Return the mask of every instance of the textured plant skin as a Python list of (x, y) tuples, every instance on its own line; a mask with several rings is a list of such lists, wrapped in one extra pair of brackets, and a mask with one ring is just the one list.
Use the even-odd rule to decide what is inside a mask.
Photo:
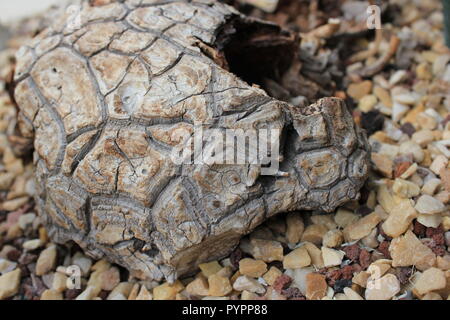
[[(365, 136), (355, 124), (343, 101), (336, 98), (325, 98), (308, 107), (300, 109), (270, 97), (261, 89), (251, 86), (221, 66), (213, 48), (219, 47), (219, 35), (232, 20), (263, 26), (272, 33), (282, 33), (275, 25), (251, 21), (229, 7), (212, 0), (164, 2), (130, 0), (94, 7), (85, 2), (81, 11), (82, 23), (75, 31), (67, 26), (68, 16), (63, 16), (18, 53), (15, 75), (15, 98), (21, 110), (20, 121), (22, 134), (34, 139), (37, 188), (37, 207), (52, 239), (59, 244), (74, 240), (90, 255), (97, 258), (104, 257), (127, 268), (137, 277), (172, 281), (181, 276), (194, 272), (198, 263), (223, 257), (230, 253), (242, 237), (268, 218), (282, 212), (301, 210), (321, 210), (329, 212), (348, 201), (355, 199), (368, 174), (368, 146)], [(193, 133), (194, 122), (201, 122), (210, 128), (233, 129), (282, 129), (280, 138), (283, 157), (280, 167), (286, 176), (263, 176), (254, 165), (177, 165), (169, 160), (171, 150), (181, 144), (180, 133)]]

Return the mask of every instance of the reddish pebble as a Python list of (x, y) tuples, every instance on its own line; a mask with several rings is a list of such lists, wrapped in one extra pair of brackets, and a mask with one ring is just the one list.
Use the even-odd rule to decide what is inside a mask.
[(275, 281), (273, 285), (273, 287), (277, 292), (282, 293), (283, 290), (289, 287), (289, 286), (292, 282), (292, 278), (284, 274), (282, 275), (280, 275)]

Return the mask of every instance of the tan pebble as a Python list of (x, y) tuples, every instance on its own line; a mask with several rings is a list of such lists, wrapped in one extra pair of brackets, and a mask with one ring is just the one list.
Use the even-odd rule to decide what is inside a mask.
[(377, 241), (378, 232), (377, 228), (374, 228), (370, 233), (368, 236), (364, 237), (361, 241), (366, 247), (372, 248), (374, 249), (378, 247), (379, 243), (378, 239)]
[(232, 287), (229, 279), (225, 277), (223, 277), (217, 274), (214, 274), (208, 277), (209, 292), (209, 296), (220, 297), (225, 296), (232, 292), (233, 288)]
[(372, 151), (371, 155), (371, 159), (375, 167), (375, 169), (385, 177), (388, 178), (392, 178), (393, 168), (394, 170), (394, 164), (392, 160), (388, 157), (384, 155), (377, 153), (373, 153)]
[(431, 293), (428, 293), (421, 298), (421, 300), (443, 300), (441, 296), (438, 294), (433, 292), (429, 292)]
[(39, 239), (44, 243), (45, 243), (49, 242), (49, 238), (46, 230), (45, 227), (40, 227), (38, 231), (39, 235)]
[(259, 294), (264, 294), (266, 290), (265, 289), (256, 279), (248, 277), (249, 276), (241, 276), (236, 279), (236, 280), (233, 285), (233, 289), (237, 291), (248, 291)]
[(342, 260), (345, 254), (342, 251), (329, 248), (325, 247), (322, 247), (321, 252), (322, 250), (322, 255), (325, 267), (329, 267), (338, 266), (342, 263)]
[(266, 262), (282, 261), (283, 257), (283, 248), (280, 242), (276, 241), (265, 240), (259, 239), (250, 239), (250, 251), (253, 257), (256, 259), (262, 260)]
[(289, 213), (286, 218), (286, 224), (287, 228), (286, 233), (286, 237), (288, 242), (294, 244), (299, 242), (304, 231), (304, 224), (303, 219), (300, 212), (294, 212), (293, 213)]
[(34, 240), (29, 240), (23, 243), (22, 247), (26, 250), (31, 251), (36, 249), (42, 246), (43, 244), (43, 242), (39, 239), (32, 239)]
[(267, 284), (272, 285), (273, 285), (278, 277), (282, 275), (282, 273), (277, 267), (273, 266), (263, 275), (263, 278), (266, 282)]
[(265, 262), (261, 260), (256, 260), (249, 258), (245, 258), (239, 261), (239, 272), (243, 275), (247, 275), (251, 277), (255, 277), (256, 278), (262, 276), (266, 271), (267, 273), (267, 266)]
[(417, 143), (409, 140), (404, 142), (400, 144), (399, 152), (401, 155), (405, 155), (412, 154), (415, 162), (420, 163), (424, 160), (425, 156), (425, 153), (421, 146)]
[(55, 290), (50, 289), (46, 289), (42, 294), (40, 298), (40, 300), (63, 300), (63, 296), (62, 293)]
[(359, 218), (359, 216), (351, 211), (348, 210), (343, 208), (339, 208), (337, 211), (335, 217), (334, 215), (334, 220), (336, 223), (340, 228), (344, 228), (350, 224), (357, 221)]
[(421, 295), (437, 290), (445, 288), (446, 284), (446, 279), (444, 271), (436, 268), (431, 268), (424, 271), (419, 277), (415, 283), (414, 289)]
[(445, 210), (445, 206), (442, 202), (431, 196), (427, 195), (422, 195), (417, 201), (415, 207), (415, 208), (419, 213), (424, 214), (431, 214), (429, 215), (440, 213), (444, 211)]
[(308, 252), (304, 246), (301, 247), (296, 249), (295, 249), (285, 256), (283, 260), (283, 268), (286, 269), (293, 269), (302, 268), (310, 265), (311, 263), (311, 259), (308, 253)]
[(405, 199), (395, 205), (391, 211), (387, 219), (382, 225), (383, 231), (389, 236), (394, 238), (399, 236), (403, 234), (409, 227), (414, 219), (419, 215), (412, 205), (412, 201), (408, 199)]
[(390, 138), (386, 137), (386, 138), (390, 140), (386, 141), (389, 143), (381, 143), (378, 152), (379, 153), (388, 157), (391, 159), (393, 159), (398, 155), (400, 148), (399, 150), (399, 146), (391, 144), (392, 140)]
[(322, 242), (323, 237), (328, 230), (329, 229), (325, 226), (320, 224), (314, 224), (307, 226), (301, 238), (301, 241), (304, 242), (306, 241), (311, 242), (319, 246)]
[(212, 275), (216, 273), (222, 269), (222, 267), (219, 263), (218, 261), (211, 261), (211, 262), (200, 264), (199, 267), (205, 277), (207, 278)]
[(446, 191), (450, 192), (450, 169), (446, 168), (444, 168), (440, 170), (439, 173), (440, 176), (444, 187)]
[[(130, 282), (121, 282), (111, 291), (107, 298), (108, 300), (112, 300), (111, 299), (114, 295), (119, 294), (123, 295), (125, 297), (125, 301), (127, 299), (134, 285), (134, 283)], [(176, 286), (179, 284), (176, 281), (172, 287)]]
[(426, 246), (418, 239), (412, 231), (408, 230), (405, 235), (396, 238), (392, 240), (389, 249), (392, 259), (392, 267), (406, 267), (415, 265), (419, 270), (425, 270), (435, 265), (436, 255)]
[(418, 144), (423, 148), (427, 146), (430, 143), (434, 141), (434, 135), (432, 131), (430, 130), (421, 130), (416, 132), (412, 135), (411, 139)]
[(64, 274), (57, 272), (55, 272), (53, 279), (52, 286), (51, 290), (52, 289), (58, 292), (63, 292), (65, 291), (67, 287), (67, 283), (68, 277)]
[(349, 225), (343, 230), (344, 237), (348, 243), (349, 242), (362, 239), (363, 238), (370, 234), (370, 233), (377, 225), (381, 220), (380, 215), (375, 212), (368, 215), (367, 215), (355, 222)]
[(406, 79), (408, 75), (406, 71), (407, 70), (398, 70), (392, 74), (389, 80), (389, 85), (392, 87), (398, 84)]
[[(158, 286), (153, 289), (153, 294), (154, 300), (175, 300), (177, 293), (181, 292), (184, 288), (183, 284), (178, 280), (171, 284), (167, 283), (167, 282)], [(130, 289), (131, 291), (131, 286)]]
[(436, 263), (436, 267), (444, 271), (449, 270), (450, 270), (450, 255), (448, 254), (442, 257), (440, 256), (437, 256)]
[(357, 83), (353, 83), (348, 86), (347, 93), (349, 96), (358, 101), (368, 94), (372, 91), (372, 82), (368, 80)]
[(74, 299), (76, 300), (92, 300), (96, 295), (95, 293), (94, 295), (95, 289), (91, 286), (89, 286)]
[(435, 174), (439, 175), (441, 171), (442, 170), (446, 168), (448, 164), (448, 159), (443, 155), (438, 155), (433, 161), (431, 165), (430, 166), (430, 170), (434, 172)]
[(24, 205), (29, 201), (29, 197), (27, 196), (23, 197), (17, 198), (16, 199), (10, 200), (3, 202), (0, 206), (1, 209), (7, 211), (14, 211), (18, 209)]
[(427, 227), (433, 228), (437, 228), (442, 222), (442, 216), (438, 214), (431, 215), (429, 214), (419, 214), (417, 218), (417, 221), (423, 225)]
[(430, 64), (426, 62), (421, 62), (416, 68), (416, 74), (418, 79), (425, 80), (431, 80), (433, 76)]
[(256, 300), (259, 296), (256, 294), (255, 293), (244, 290), (243, 292), (242, 290), (241, 296), (241, 300)]
[(5, 238), (8, 240), (10, 240), (21, 237), (23, 234), (23, 232), (18, 223), (15, 224), (11, 226), (7, 229), (7, 233)]
[(365, 296), (366, 300), (389, 300), (393, 298), (396, 294), (400, 292), (400, 283), (395, 275), (391, 274), (388, 274), (380, 278), (372, 280), (367, 283), (367, 287), (365, 292)]
[(410, 108), (409, 106), (398, 102), (399, 101), (395, 101), (393, 102), (392, 113), (392, 120), (397, 123), (398, 122), (403, 119), (405, 119), (405, 114), (407, 114), (409, 112)]
[(186, 290), (190, 295), (199, 296), (208, 296), (209, 292), (209, 288), (208, 281), (203, 275), (200, 275), (186, 286)]
[(16, 176), (16, 175), (10, 172), (2, 172), (4, 173), (0, 173), (0, 190), (7, 190), (12, 184)]
[(368, 112), (372, 110), (377, 103), (378, 101), (377, 97), (374, 95), (366, 95), (359, 101), (358, 108), (363, 112)]
[(437, 128), (438, 123), (435, 118), (431, 116), (424, 112), (422, 112), (417, 115), (417, 123), (422, 129), (433, 130)]
[(94, 271), (104, 271), (108, 270), (111, 266), (111, 265), (107, 260), (103, 259), (102, 259), (98, 261), (93, 265), (92, 264), (91, 270)]
[(18, 176), (24, 173), (24, 167), (22, 159), (16, 159), (8, 163), (5, 163), (5, 168), (8, 172), (12, 173), (16, 176)]
[(444, 231), (449, 231), (450, 229), (450, 217), (448, 216), (444, 216), (446, 217), (443, 217), (442, 222), (442, 226), (443, 224)]
[(445, 190), (443, 190), (434, 195), (434, 199), (435, 198), (445, 204), (447, 204), (446, 205), (450, 203), (450, 192)]
[(140, 289), (140, 286), (137, 282), (132, 288), (129, 295), (127, 300), (136, 300), (136, 298)]
[(310, 242), (304, 242), (303, 247), (307, 250), (309, 255), (311, 259), (311, 262), (314, 267), (319, 269), (324, 267), (324, 263), (321, 250), (314, 244)]
[(345, 287), (344, 290), (344, 294), (347, 296), (348, 300), (364, 300), (357, 292), (352, 289), (348, 287)]
[(51, 245), (41, 252), (38, 258), (36, 265), (36, 275), (41, 276), (45, 274), (46, 274), (54, 269), (56, 265), (57, 255), (57, 248), (55, 245)]
[(392, 261), (387, 259), (379, 259), (374, 262), (367, 268), (367, 272), (370, 276), (370, 280), (377, 279), (378, 279), (387, 273), (391, 268)]
[(361, 271), (353, 276), (352, 281), (353, 283), (365, 288), (367, 284), (367, 282), (371, 274), (365, 271)]
[(268, 287), (266, 292), (264, 296), (265, 299), (268, 300), (286, 300), (288, 299), (272, 287)]
[(422, 187), (421, 192), (428, 195), (433, 196), (436, 192), (441, 184), (441, 180), (436, 178), (432, 178), (425, 182), (423, 186)]
[(313, 215), (311, 216), (311, 220), (313, 224), (317, 224), (324, 225), (329, 230), (336, 229), (337, 227), (337, 225), (334, 220), (334, 215), (330, 214), (326, 215), (322, 214), (316, 214), (318, 215)]
[(319, 300), (321, 299), (326, 295), (328, 287), (326, 281), (325, 276), (322, 275), (317, 273), (310, 273), (306, 275), (306, 298), (310, 300)]
[(228, 266), (224, 267), (215, 274), (228, 278), (232, 277), (233, 271), (231, 266)]
[(341, 245), (343, 241), (343, 235), (341, 231), (337, 229), (333, 229), (335, 230), (330, 230), (324, 235), (323, 240), (323, 246), (331, 248), (333, 248), (337, 247)]
[(0, 300), (1, 300), (12, 297), (18, 293), (19, 289), (21, 274), (21, 270), (18, 268), (14, 270), (6, 273), (0, 276)]
[(153, 300), (153, 296), (148, 290), (145, 286), (146, 285), (142, 285), (138, 294), (136, 298), (136, 300)]
[[(383, 210), (385, 210), (388, 214), (395, 210), (396, 207), (399, 202), (404, 201), (404, 199), (399, 197), (394, 194), (389, 186), (385, 184), (383, 184), (378, 187), (377, 194), (377, 199)], [(386, 220), (387, 218), (389, 216), (386, 216)]]
[(407, 179), (409, 178), (417, 171), (418, 167), (417, 163), (414, 163), (399, 177), (403, 179)]
[(120, 272), (118, 268), (116, 267), (112, 267), (107, 270), (101, 272), (100, 278), (101, 282), (101, 289), (106, 291), (110, 291), (114, 289), (120, 282)]
[(420, 194), (420, 187), (417, 185), (409, 181), (398, 178), (396, 178), (394, 183), (392, 187), (392, 189), (397, 196), (404, 198), (411, 198), (416, 196)]
[(375, 86), (373, 92), (378, 99), (380, 100), (383, 105), (389, 108), (392, 108), (393, 104), (392, 99), (389, 92), (385, 89), (379, 86)]

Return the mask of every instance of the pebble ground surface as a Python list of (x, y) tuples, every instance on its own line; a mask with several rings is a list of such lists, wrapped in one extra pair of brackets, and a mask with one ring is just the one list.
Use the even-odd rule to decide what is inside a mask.
[[(450, 300), (450, 50), (445, 47), (442, 32), (444, 19), (439, 1), (419, 1), (391, 0), (382, 18), (387, 20), (380, 30), (368, 32), (364, 16), (362, 24), (355, 23), (368, 6), (357, 1), (281, 1), (275, 13), (266, 13), (259, 8), (265, 1), (252, 1), (254, 6), (242, 4), (245, 0), (228, 2), (248, 14), (278, 23), (301, 34), (300, 53), (302, 79), (310, 95), (288, 98), (292, 104), (300, 104), (318, 97), (332, 95), (345, 99), (352, 110), (356, 123), (366, 129), (371, 147), (372, 171), (359, 200), (348, 204), (331, 214), (319, 212), (293, 212), (278, 216), (266, 222), (242, 240), (240, 246), (228, 257), (200, 265), (197, 274), (170, 284), (132, 278), (126, 270), (105, 260), (96, 261), (84, 255), (76, 244), (58, 245), (51, 242), (34, 208), (33, 200), (34, 184), (30, 141), (19, 134), (17, 128), (17, 109), (8, 93), (15, 52), (37, 26), (32, 19), (15, 29), (6, 49), (0, 55), (0, 299), (19, 300), (172, 300)], [(266, 84), (268, 92), (274, 96), (283, 91), (277, 84)]]

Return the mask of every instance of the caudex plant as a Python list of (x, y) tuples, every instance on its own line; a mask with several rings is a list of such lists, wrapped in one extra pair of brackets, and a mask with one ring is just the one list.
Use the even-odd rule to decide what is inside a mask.
[[(191, 273), (199, 263), (220, 258), (230, 253), (242, 237), (264, 221), (278, 213), (304, 209), (329, 212), (348, 201), (357, 199), (368, 174), (369, 156), (365, 135), (355, 124), (344, 102), (336, 98), (324, 98), (311, 105), (300, 108), (271, 97), (264, 90), (264, 78), (279, 80), (288, 69), (297, 53), (298, 39), (292, 34), (273, 24), (245, 17), (230, 7), (217, 1), (208, 0), (146, 5), (143, 1), (127, 0), (100, 7), (84, 2), (80, 12), (81, 22), (78, 27), (68, 26), (68, 17), (63, 15), (18, 53), (15, 74), (15, 98), (21, 110), (20, 119), (22, 135), (34, 139), (37, 186), (36, 205), (52, 239), (59, 244), (74, 240), (90, 255), (97, 258), (104, 257), (127, 268), (137, 277), (174, 280), (178, 277)], [(242, 130), (266, 130), (272, 132), (272, 143), (279, 146), (279, 154), (274, 159), (277, 170), (263, 175), (264, 165), (249, 163), (192, 162), (179, 164), (171, 160), (172, 150), (187, 148), (190, 141), (179, 137), (193, 135), (199, 122), (204, 129), (214, 129), (224, 132)], [(206, 139), (200, 143), (204, 150), (218, 150), (219, 139)], [(251, 147), (246, 144), (231, 150), (247, 153)]]

